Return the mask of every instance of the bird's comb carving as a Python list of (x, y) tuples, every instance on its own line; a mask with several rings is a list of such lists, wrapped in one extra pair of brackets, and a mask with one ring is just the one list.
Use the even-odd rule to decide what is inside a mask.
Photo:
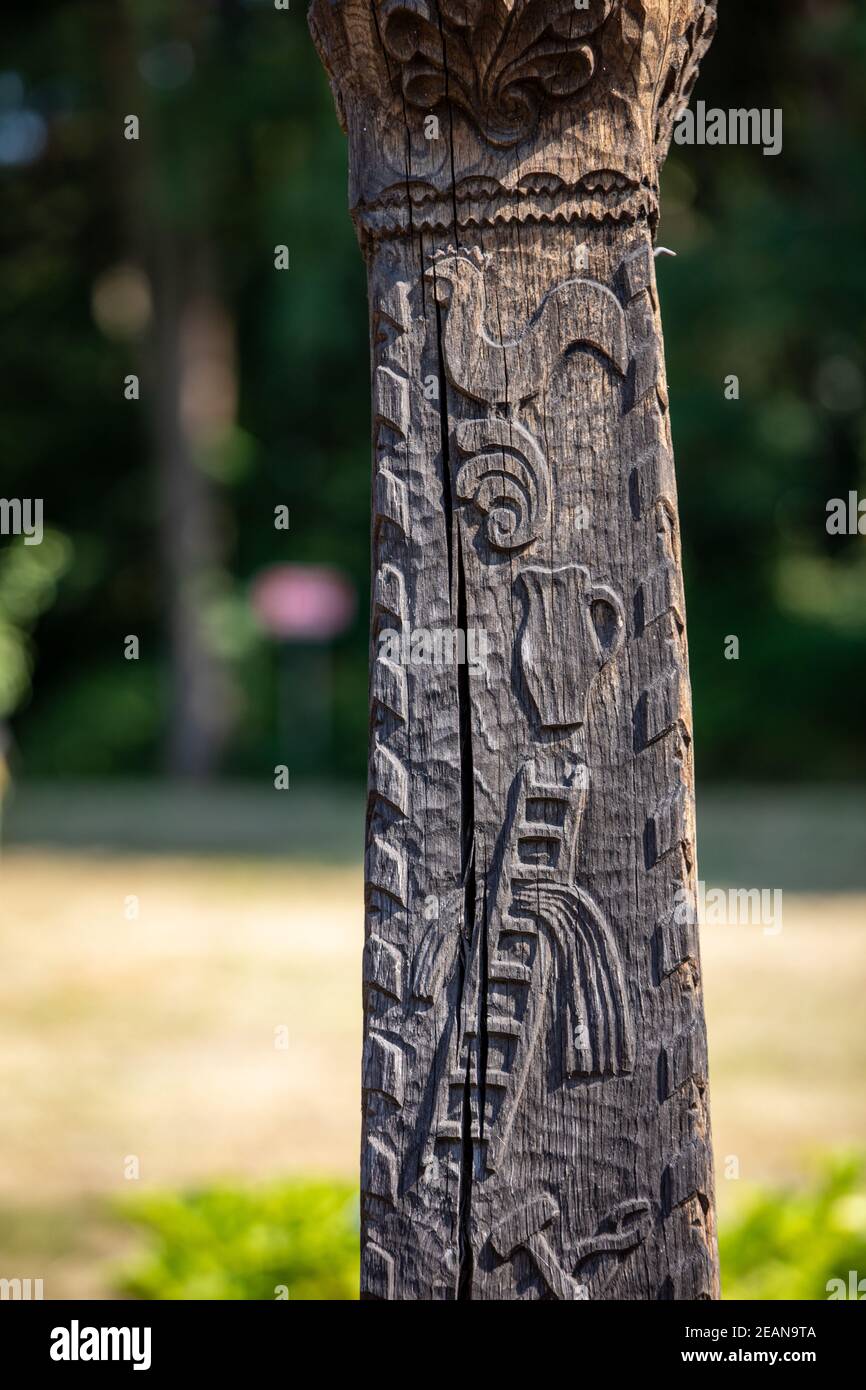
[(485, 253), (477, 246), (461, 248), (450, 245), (445, 248), (436, 250), (430, 258), (430, 266), (428, 270), (428, 275), (435, 272), (436, 265), (456, 259), (467, 261), (479, 270), (484, 271), (490, 267), (494, 259), (492, 253)]

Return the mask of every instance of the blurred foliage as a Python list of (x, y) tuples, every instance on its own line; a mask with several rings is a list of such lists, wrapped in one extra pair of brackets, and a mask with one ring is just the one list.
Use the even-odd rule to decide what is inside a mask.
[[(119, 1287), (125, 1294), (142, 1299), (274, 1299), (276, 1287), (287, 1284), (291, 1300), (342, 1300), (358, 1298), (359, 1233), (356, 1191), (348, 1183), (290, 1182), (262, 1191), (219, 1188), (188, 1196), (158, 1195), (123, 1203), (121, 1213), (146, 1233), (151, 1249), (122, 1276)], [(824, 1159), (811, 1185), (795, 1189), (761, 1190), (753, 1193), (721, 1227), (719, 1240), (723, 1295), (727, 1300), (825, 1300), (840, 1287), (829, 1282), (842, 1279), (848, 1298), (851, 1272), (866, 1280), (866, 1159), (861, 1155), (837, 1155)]]
[[(237, 343), (238, 417), (196, 465), (209, 477), (220, 562), (204, 580), (208, 633), (233, 681), (232, 729), (224, 761), (228, 772), (262, 775), (278, 761), (303, 761), (303, 713), (277, 709), (305, 684), (303, 674), (281, 677), (277, 652), (244, 618), (249, 581), (264, 565), (285, 560), (336, 563), (360, 589), (359, 619), (335, 647), (332, 675), (334, 736), (321, 773), (361, 776), (365, 760), (369, 477), (368, 344), (363, 266), (346, 208), (345, 143), (307, 30), (302, 0), (287, 13), (262, 0), (133, 0), (103, 7), (86, 0), (48, 0), (39, 6), (9, 4), (0, 96), (0, 161), (5, 213), (0, 229), (0, 428), (5, 496), (44, 496), (47, 523), (67, 536), (72, 561), (36, 632), (34, 685), (17, 678), (15, 733), (26, 772), (75, 776), (155, 771), (168, 717), (168, 617), (159, 550), (160, 496), (148, 383), (149, 317), (160, 308), (149, 266), (164, 237), (207, 255)], [(860, 687), (866, 654), (866, 548), (862, 537), (829, 537), (825, 527), (827, 499), (866, 489), (866, 107), (866, 8), (852, 0), (766, 0), (759, 6), (720, 5), (720, 29), (696, 91), (707, 106), (782, 108), (784, 152), (768, 159), (757, 148), (675, 147), (663, 177), (661, 241), (679, 254), (659, 263), (683, 524), (700, 776), (833, 779), (863, 776), (866, 728), (849, 693)], [(120, 657), (122, 636), (138, 633), (143, 651), (132, 683)], [(130, 370), (142, 373), (142, 401), (124, 401), (121, 383)], [(122, 140), (123, 116), (141, 113), (142, 142)], [(291, 271), (273, 271), (274, 245), (290, 246)], [(274, 531), (273, 509), (291, 507), (291, 531)], [(722, 658), (727, 634), (740, 637), (740, 661)], [(740, 401), (724, 399), (724, 379), (739, 375)], [(301, 726), (298, 748), (285, 750), (286, 732)]]
[(180, 1300), (275, 1300), (279, 1286), (287, 1286), (289, 1300), (351, 1300), (359, 1297), (359, 1233), (357, 1193), (350, 1184), (319, 1181), (298, 1181), (259, 1191), (219, 1188), (188, 1195), (153, 1195), (125, 1203), (120, 1210), (148, 1235), (153, 1250), (121, 1278), (122, 1292), (141, 1299)]
[(812, 1186), (803, 1189), (760, 1191), (751, 1197), (732, 1221), (721, 1226), (719, 1240), (723, 1296), (731, 1300), (826, 1300), (839, 1286), (829, 1284), (831, 1280), (842, 1280), (849, 1298), (849, 1272), (855, 1271), (855, 1284), (866, 1277), (866, 1161), (861, 1155), (827, 1159)]
[(29, 687), (32, 672), (33, 650), (30, 634), (40, 616), (54, 601), (58, 581), (69, 564), (69, 547), (64, 537), (53, 531), (43, 535), (38, 545), (28, 545), (23, 538), (17, 538), (0, 553), (0, 720), (12, 713)]

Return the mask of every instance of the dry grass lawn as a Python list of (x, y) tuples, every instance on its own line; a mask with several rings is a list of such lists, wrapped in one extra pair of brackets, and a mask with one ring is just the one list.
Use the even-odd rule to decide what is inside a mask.
[[(103, 1200), (135, 1188), (194, 1185), (224, 1176), (248, 1182), (296, 1172), (354, 1172), (359, 1132), (361, 869), (301, 866), (268, 861), (104, 855), (14, 850), (0, 862), (0, 1100), (4, 1123), (0, 1185), (0, 1275), (44, 1277), (47, 1297), (104, 1297), (110, 1291), (111, 1263), (127, 1240), (104, 1219)], [(783, 932), (772, 938), (756, 927), (706, 928), (703, 938), (715, 1133), (723, 1215), (745, 1183), (797, 1179), (811, 1151), (866, 1142), (866, 1031), (863, 1026), (866, 896), (785, 896)], [(738, 1157), (741, 1182), (724, 1180), (725, 1159)], [(129, 1155), (141, 1164), (138, 1185), (123, 1176)], [(126, 917), (130, 898), (139, 899), (139, 917)]]

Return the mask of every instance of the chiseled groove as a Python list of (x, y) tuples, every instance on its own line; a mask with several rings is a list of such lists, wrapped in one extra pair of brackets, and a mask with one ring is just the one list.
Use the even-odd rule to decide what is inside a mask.
[[(471, 987), (472, 940), (476, 901), (474, 849), (474, 774), (468, 669), (464, 663), (456, 666), (457, 712), (460, 770), (460, 842), (463, 913), (456, 1003), (458, 1049), (463, 1045), (462, 1023), (466, 990)], [(436, 313), (444, 522), (448, 568), (448, 592), (452, 599), (452, 612), (458, 629), (466, 629), (466, 584), (459, 530), (455, 525), (452, 488), (448, 411), (441, 310), (437, 300)], [(461, 1111), (461, 1145), (458, 1205), (458, 1268), (456, 1301), (471, 1301), (474, 1264), (471, 1235), (471, 1211), (474, 1156), (472, 1133), (472, 1055), (468, 1051)], [(457, 568), (454, 573), (454, 550), (456, 536)]]
[[(468, 665), (464, 662), (457, 665), (458, 724), (461, 778), (461, 864), (463, 891), (463, 948), (470, 970), (478, 958), (473, 949), (477, 894), (474, 838), (475, 826), (473, 753)], [(472, 1136), (472, 1050), (467, 1050), (465, 1087), (462, 1108), (462, 1137), (459, 1208), (460, 1232), (460, 1269), (458, 1281), (457, 1301), (471, 1301), (474, 1260), (471, 1230), (472, 1187), (474, 1176), (474, 1150)], [(466, 580), (459, 526), (456, 535), (457, 561), (457, 600), (456, 623), (458, 630), (467, 630)], [(468, 986), (472, 998), (472, 977), (464, 970), (458, 1007), (461, 1020), (463, 1012), (463, 996)], [(479, 990), (478, 1008), (482, 1011), (478, 1029), (483, 1030), (486, 1001)], [(479, 1035), (475, 1066), (480, 1067), (480, 1055), (483, 1038)]]
[[(448, 572), (448, 592), (450, 597), (452, 592), (453, 582), (453, 508), (447, 401), (447, 383), (445, 371), (441, 307), (434, 294), (436, 317), (437, 340), (439, 400), (442, 467), (443, 506)], [(435, 260), (432, 268), (435, 276)], [(421, 277), (424, 284), (425, 277)]]

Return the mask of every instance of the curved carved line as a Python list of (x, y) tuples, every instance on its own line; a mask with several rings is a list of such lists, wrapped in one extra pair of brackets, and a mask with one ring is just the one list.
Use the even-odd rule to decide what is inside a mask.
[(405, 1061), (402, 1047), (377, 1032), (369, 1032), (365, 1041), (362, 1062), (362, 1086), (365, 1093), (379, 1093), (394, 1101), (399, 1107), (403, 1106), (405, 1087)]
[(557, 1204), (547, 1193), (514, 1211), (498, 1222), (491, 1232), (491, 1246), (500, 1258), (511, 1258), (522, 1248), (530, 1254), (542, 1279), (556, 1299), (565, 1301), (597, 1299), (603, 1295), (615, 1276), (623, 1260), (610, 1261), (590, 1277), (593, 1286), (581, 1283), (570, 1271), (593, 1257), (624, 1256), (643, 1242), (651, 1227), (651, 1209), (648, 1200), (637, 1199), (621, 1202), (604, 1220), (615, 1228), (580, 1240), (563, 1264), (554, 1253), (547, 1238), (547, 1230), (560, 1214)]
[(405, 536), (409, 536), (409, 517), (408, 494), (405, 483), (383, 466), (376, 474), (374, 485), (374, 515), (378, 526), (384, 519), (396, 526)]
[(458, 180), (454, 188), (446, 191), (429, 181), (417, 178), (395, 182), (383, 188), (372, 200), (359, 202), (355, 211), (368, 214), (390, 211), (405, 212), (406, 201), (410, 202), (414, 211), (421, 211), (447, 199), (452, 209), (451, 225), (453, 226), (453, 206), (456, 201), (459, 216), (462, 205), (468, 202), (516, 197), (607, 197), (635, 193), (643, 186), (636, 180), (614, 170), (594, 170), (583, 175), (576, 181), (569, 181), (554, 173), (540, 169), (524, 173), (515, 183), (504, 183), (492, 176), (470, 175)]
[(608, 925), (591, 898), (580, 889), (552, 883), (516, 880), (512, 912), (529, 913), (549, 930), (559, 956), (563, 977), (574, 982), (574, 993), (568, 993), (567, 1006), (569, 1017), (565, 1037), (565, 1068), (568, 1075), (618, 1075), (632, 1070), (634, 1063), (634, 1045), (620, 955)]
[(612, 9), (615, 0), (598, 0), (591, 10), (582, 5), (576, 12), (572, 0), (558, 0), (552, 8), (547, 1), (529, 0), (525, 5), (495, 4), (481, 18), (477, 5), (440, 3), (436, 9), (425, 0), (376, 0), (384, 50), (394, 67), (406, 102), (428, 112), (446, 99), (462, 109), (492, 145), (508, 149), (531, 131), (545, 102), (574, 95), (591, 81), (598, 63), (593, 42)]
[(407, 609), (406, 600), (405, 581), (401, 572), (394, 564), (382, 563), (376, 573), (374, 583), (374, 604), (380, 612), (390, 614), (403, 625), (406, 621)]
[(518, 409), (545, 391), (549, 376), (565, 353), (579, 345), (591, 346), (608, 359), (622, 376), (628, 368), (626, 321), (622, 306), (614, 293), (598, 281), (579, 278), (567, 280), (549, 290), (519, 334), (508, 340), (495, 337), (486, 331), (485, 266), (469, 255), (449, 250), (435, 256), (425, 274), (438, 303), (447, 309), (441, 341), (446, 376), (453, 388), (473, 401), (489, 406), (506, 404)]
[[(552, 569), (532, 565), (519, 572), (514, 586), (525, 594), (526, 614), (517, 644), (523, 674), (539, 719), (543, 728), (577, 727), (585, 723), (588, 698), (595, 679), (620, 650), (626, 631), (625, 612), (620, 596), (608, 586), (595, 582), (586, 566), (568, 565)], [(603, 643), (592, 619), (596, 605), (603, 605), (614, 615), (609, 639)], [(558, 652), (558, 661), (550, 662), (551, 651)]]
[(368, 1241), (362, 1250), (361, 1273), (361, 1298), (365, 1300), (376, 1300), (390, 1301), (394, 1299), (395, 1285), (395, 1262), (393, 1256), (376, 1243)]
[(373, 378), (373, 413), (375, 426), (385, 425), (394, 431), (403, 438), (407, 437), (409, 430), (409, 380), (384, 365), (378, 365), (375, 370)]
[(365, 984), (370, 985), (396, 1001), (401, 1003), (403, 996), (403, 955), (398, 947), (385, 940), (375, 932), (371, 932), (365, 944), (363, 958), (363, 979)]
[(380, 798), (397, 813), (404, 816), (408, 814), (409, 799), (408, 788), (408, 774), (402, 763), (390, 749), (380, 742), (375, 742), (372, 753), (372, 771), (370, 787), (370, 795)]
[(396, 849), (379, 836), (374, 835), (365, 855), (365, 873), (367, 890), (382, 892), (405, 908), (408, 903), (408, 874), (404, 850)]
[(405, 723), (408, 717), (408, 683), (405, 669), (383, 655), (378, 655), (374, 660), (371, 676), (371, 699)]
[(361, 1174), (361, 1195), (381, 1198), (394, 1207), (397, 1197), (398, 1175), (397, 1159), (384, 1145), (373, 1136), (368, 1136), (362, 1155)]

